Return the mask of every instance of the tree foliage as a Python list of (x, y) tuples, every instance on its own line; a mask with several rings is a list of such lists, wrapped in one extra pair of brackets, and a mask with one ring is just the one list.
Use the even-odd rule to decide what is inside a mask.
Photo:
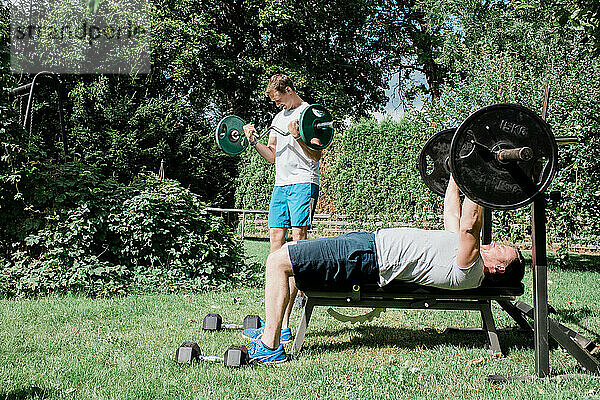
[(441, 54), (442, 44), (447, 31), (451, 29), (451, 24), (444, 20), (435, 19), (424, 5), (418, 0), (378, 0), (375, 4), (377, 17), (372, 27), (373, 35), (378, 38), (377, 47), (385, 62), (389, 73), (398, 75), (398, 85), (393, 89), (399, 96), (404, 108), (410, 108), (410, 104), (418, 97), (424, 97), (431, 96), (438, 99), (440, 95), (440, 87), (446, 77), (448, 71), (447, 67), (438, 60)]

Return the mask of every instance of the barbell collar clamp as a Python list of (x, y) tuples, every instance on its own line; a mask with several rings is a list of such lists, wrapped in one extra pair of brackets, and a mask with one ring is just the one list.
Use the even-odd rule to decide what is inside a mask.
[(325, 122), (320, 122), (316, 124), (315, 123), (315, 128), (318, 129), (323, 129), (327, 128), (334, 127), (335, 124), (334, 121), (327, 121)]

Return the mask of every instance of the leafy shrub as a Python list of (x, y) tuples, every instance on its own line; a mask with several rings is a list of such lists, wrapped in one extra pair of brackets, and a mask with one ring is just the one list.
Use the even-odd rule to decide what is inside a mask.
[[(88, 194), (73, 206), (47, 213), (43, 227), (28, 234), (23, 241), (14, 243), (12, 254), (0, 271), (0, 293), (9, 296), (41, 295), (51, 293), (82, 293), (90, 295), (108, 295), (141, 292), (186, 290), (195, 291), (223, 287), (228, 284), (252, 281), (251, 267), (245, 264), (241, 242), (233, 237), (220, 217), (206, 213), (198, 196), (183, 188), (175, 181), (162, 181), (153, 175), (140, 175), (131, 185), (125, 186), (109, 181), (96, 182), (94, 186), (87, 187)], [(95, 175), (80, 166), (81, 175)], [(62, 170), (63, 166), (56, 166), (54, 172)]]
[(340, 136), (333, 155), (334, 159), (330, 169), (325, 173), (330, 187), (328, 191), (334, 193), (336, 213), (348, 215), (354, 221), (380, 221), (387, 218), (392, 222), (400, 222), (420, 225), (439, 209), (440, 199), (427, 189), (421, 179), (417, 169), (417, 163), (420, 149), (426, 139), (420, 132), (419, 125), (407, 119), (399, 121), (385, 120), (379, 123), (374, 119), (364, 119), (353, 125)]

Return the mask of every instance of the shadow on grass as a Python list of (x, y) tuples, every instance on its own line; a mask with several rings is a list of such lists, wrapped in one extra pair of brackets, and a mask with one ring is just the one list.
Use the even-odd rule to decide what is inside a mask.
[(5, 400), (15, 400), (38, 399), (45, 399), (50, 397), (51, 393), (48, 389), (45, 389), (37, 387), (29, 387), (31, 388), (18, 389), (10, 392), (2, 393), (0, 391), (0, 399)]
[[(417, 329), (371, 326), (359, 326), (330, 330), (323, 330), (307, 333), (307, 340), (304, 347), (313, 350), (342, 351), (367, 346), (373, 348), (382, 348), (392, 346), (414, 350), (432, 348), (443, 346), (451, 346), (486, 349), (490, 346), (485, 332), (466, 332), (454, 331), (446, 332), (433, 329)], [(508, 355), (512, 349), (534, 348), (533, 335), (528, 332), (515, 329), (513, 330), (503, 330), (498, 332), (499, 339), (504, 355)], [(351, 332), (352, 337), (349, 341), (339, 342), (323, 342), (311, 345), (311, 336), (318, 339), (330, 338)]]
[(244, 237), (244, 241), (251, 242), (269, 242), (270, 240), (269, 238), (253, 237), (246, 237), (248, 236)]
[(594, 316), (594, 312), (589, 306), (584, 306), (577, 309), (562, 309), (556, 310), (556, 320), (560, 323), (569, 323), (575, 325), (582, 330), (586, 332), (585, 336), (589, 339), (598, 344), (600, 340), (600, 334), (597, 332), (591, 330), (580, 323), (581, 320)]
[[(548, 262), (551, 266), (565, 271), (588, 272), (600, 272), (600, 255), (579, 254), (573, 253), (569, 253), (564, 259), (554, 254), (548, 254)], [(530, 265), (531, 261), (529, 261)]]

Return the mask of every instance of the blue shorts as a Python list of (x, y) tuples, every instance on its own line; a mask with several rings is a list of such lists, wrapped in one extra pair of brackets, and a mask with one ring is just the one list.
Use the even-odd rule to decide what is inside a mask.
[(302, 240), (293, 245), (287, 246), (294, 274), (296, 285), (300, 290), (335, 289), (349, 289), (356, 284), (379, 283), (379, 269), (377, 263), (375, 240), (375, 234), (367, 232), (352, 232), (337, 237)]
[(269, 209), (268, 224), (268, 228), (285, 228), (310, 226), (313, 214), (315, 209), (319, 191), (319, 186), (312, 183), (300, 183), (291, 185), (279, 186), (275, 186), (272, 193)]

